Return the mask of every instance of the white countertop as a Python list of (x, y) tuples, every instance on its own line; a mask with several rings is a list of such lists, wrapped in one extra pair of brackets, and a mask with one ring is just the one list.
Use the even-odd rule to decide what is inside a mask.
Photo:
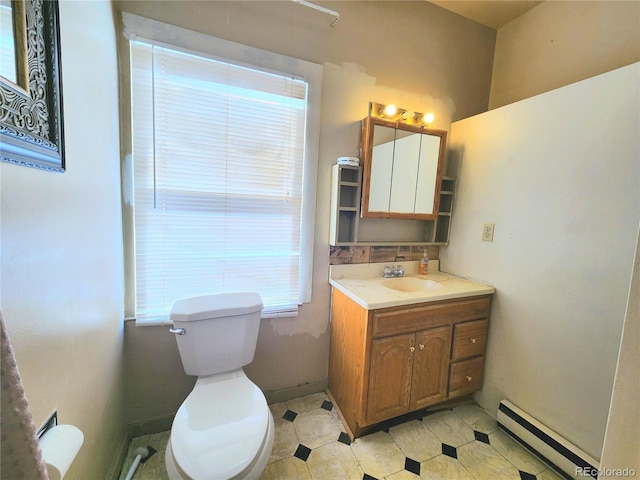
[[(439, 260), (429, 260), (429, 273), (425, 275), (418, 275), (419, 261), (403, 262), (336, 265), (330, 266), (329, 283), (360, 305), (369, 310), (456, 298), (460, 298), (481, 295), (492, 294), (496, 291), (492, 286), (468, 280), (439, 271)], [(383, 282), (388, 279), (383, 278), (382, 273), (385, 265), (402, 265), (405, 270), (405, 277), (430, 280), (439, 284), (435, 289), (412, 291), (400, 291), (383, 286)]]

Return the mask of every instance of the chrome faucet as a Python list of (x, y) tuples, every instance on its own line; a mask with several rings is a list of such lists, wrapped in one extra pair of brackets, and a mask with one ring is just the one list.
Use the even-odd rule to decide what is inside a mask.
[(396, 266), (385, 266), (384, 269), (383, 274), (383, 278), (390, 278), (403, 277), (405, 272), (401, 264)]

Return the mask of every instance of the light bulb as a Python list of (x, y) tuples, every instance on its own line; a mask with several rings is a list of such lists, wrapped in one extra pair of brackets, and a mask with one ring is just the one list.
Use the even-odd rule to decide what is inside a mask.
[(422, 121), (423, 123), (428, 125), (434, 121), (435, 117), (433, 113), (428, 113), (423, 116)]
[(386, 116), (392, 116), (396, 114), (397, 112), (397, 108), (395, 105), (391, 104), (386, 106), (385, 106), (383, 110), (383, 114)]

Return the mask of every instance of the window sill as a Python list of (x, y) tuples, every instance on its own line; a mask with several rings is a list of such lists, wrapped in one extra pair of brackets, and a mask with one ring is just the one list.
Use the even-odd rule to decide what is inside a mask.
[(156, 318), (152, 319), (143, 319), (129, 318), (124, 321), (131, 321), (135, 322), (135, 326), (145, 327), (154, 326), (173, 326), (172, 322), (168, 319), (160, 319)]
[[(166, 319), (152, 318), (146, 319), (126, 318), (124, 322), (134, 322), (136, 327), (164, 326), (172, 327), (173, 323), (167, 318)], [(284, 312), (276, 313), (265, 313), (261, 316), (261, 320), (264, 320), (276, 318), (295, 318), (299, 315), (297, 310), (295, 311)]]

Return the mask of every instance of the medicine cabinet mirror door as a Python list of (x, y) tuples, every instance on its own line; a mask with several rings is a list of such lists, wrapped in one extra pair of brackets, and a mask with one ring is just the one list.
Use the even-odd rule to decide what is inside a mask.
[(363, 122), (363, 164), (364, 168), (363, 185), (362, 217), (379, 218), (417, 219), (432, 220), (436, 218), (438, 213), (439, 195), (443, 167), (446, 138), (446, 131), (424, 129), (420, 126), (391, 122), (375, 117), (367, 117)]

